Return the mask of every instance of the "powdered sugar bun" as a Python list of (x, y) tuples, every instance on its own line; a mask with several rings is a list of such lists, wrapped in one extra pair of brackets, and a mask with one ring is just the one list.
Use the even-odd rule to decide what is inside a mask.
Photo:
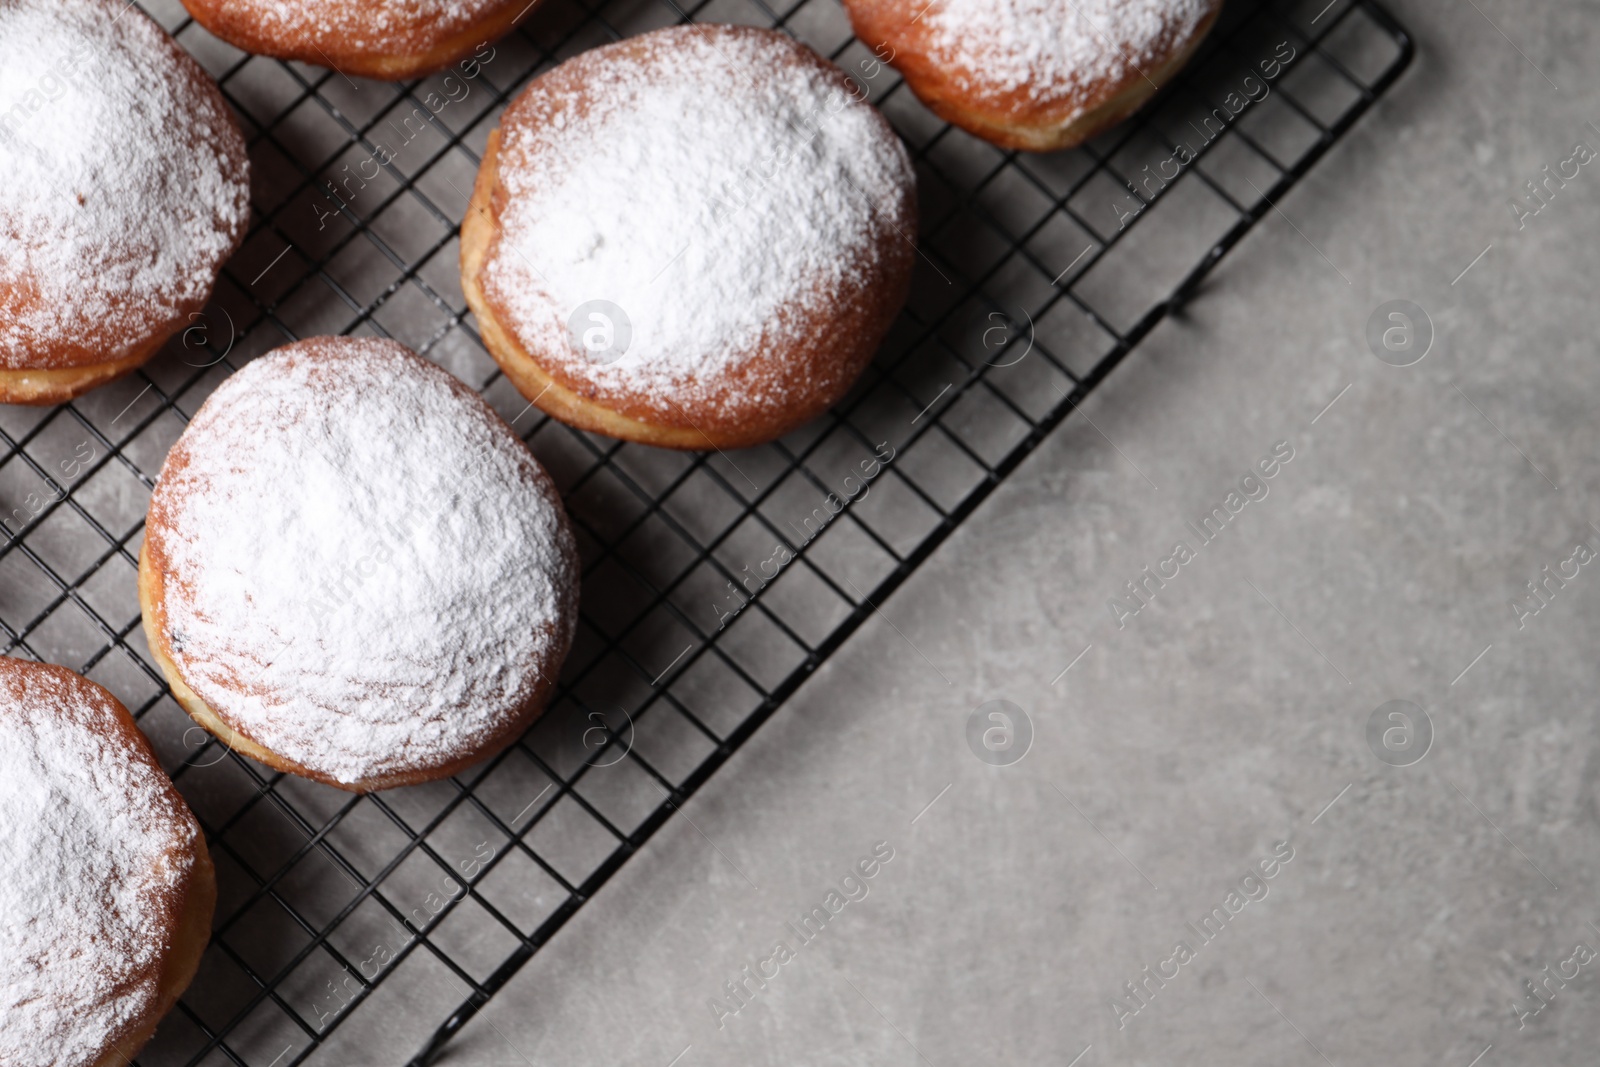
[(107, 690), (64, 668), (0, 656), (0, 881), (0, 1063), (10, 1067), (96, 1067), (127, 1064), (194, 976), (208, 939), (216, 895), (215, 874), (199, 827), (127, 711)]
[(575, 631), (579, 566), (574, 540), (555, 487), (526, 446), (480, 397), (441, 369), (390, 340), (327, 337), (300, 341), (258, 359), (218, 386), (171, 449), (150, 502), (138, 582), (147, 642), (184, 709), (232, 748), (276, 768), (358, 792), (447, 777), (515, 741), (545, 706)]
[(899, 70), (914, 93), (941, 118), (1002, 147), (1044, 151), (1073, 147), (1115, 124), (1140, 107), (1183, 66), (1216, 19), (1223, 0), (843, 0), (858, 38)]
[(249, 213), (249, 166), (243, 139), (215, 83), (156, 23), (120, 0), (0, 0), (0, 403), (59, 403), (130, 371), (147, 360), (207, 302), (220, 267), (243, 240)]
[(507, 32), (538, 0), (182, 0), (186, 9), (210, 32), (244, 51), (328, 67), (349, 75), (391, 80), (408, 79), (441, 70)]
[(868, 362), (906, 297), (915, 250), (915, 177), (902, 144), (875, 108), (853, 97), (843, 73), (802, 45), (776, 32), (735, 26), (685, 25), (655, 31), (581, 54), (535, 79), (506, 111), (489, 143), (461, 233), (463, 287), (488, 349), (524, 395), (554, 417), (588, 430), (662, 446), (693, 449), (744, 447), (773, 439), (815, 417), (843, 396)]

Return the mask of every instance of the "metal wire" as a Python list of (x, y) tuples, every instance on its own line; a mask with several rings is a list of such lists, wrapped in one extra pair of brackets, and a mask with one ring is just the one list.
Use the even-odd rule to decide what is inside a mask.
[[(1158, 323), (1184, 306), (1208, 273), (1395, 81), (1414, 54), (1409, 36), (1380, 5), (1365, 0), (1235, 3), (1187, 71), (1135, 119), (1079, 150), (1040, 157), (998, 151), (932, 119), (824, 0), (648, 5), (547, 0), (515, 33), (449, 74), (395, 87), (237, 53), (209, 37), (170, 0), (142, 4), (212, 70), (245, 125), (255, 172), (255, 225), (204, 316), (135, 377), (52, 410), (0, 409), (0, 629), (6, 653), (68, 664), (108, 686), (131, 707), (202, 824), (220, 873), (221, 899), (202, 974), (138, 1062), (291, 1067), (321, 1049), (345, 1063), (337, 1042), (381, 1017), (424, 1065), (560, 928)], [(221, 746), (175, 707), (141, 637), (135, 579), (144, 508), (166, 449), (216, 382), (253, 356), (301, 335), (339, 332), (396, 336), (474, 384), (520, 430), (562, 487), (585, 557), (582, 626), (555, 705), (517, 746), (451, 782), (360, 797), (275, 773)], [(906, 138), (918, 168), (923, 219), (914, 297), (864, 381), (826, 418), (778, 443), (736, 455), (666, 453), (572, 431), (531, 410), (487, 358), (456, 281), (456, 227), (493, 118), (526, 80), (576, 51), (670, 20), (752, 21), (794, 33), (850, 71)]]

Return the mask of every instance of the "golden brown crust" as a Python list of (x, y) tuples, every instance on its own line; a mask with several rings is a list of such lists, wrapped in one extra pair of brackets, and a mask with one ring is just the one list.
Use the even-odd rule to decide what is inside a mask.
[(149, 340), (143, 348), (118, 360), (81, 366), (17, 370), (0, 368), (0, 403), (41, 406), (64, 403), (130, 372), (147, 362), (158, 352), (169, 337), (164, 334)]
[[(580, 429), (660, 447), (688, 450), (739, 449), (771, 441), (813, 420), (841, 399), (870, 361), (909, 294), (914, 257), (914, 195), (908, 199), (906, 214), (881, 242), (866, 271), (861, 298), (836, 305), (801, 322), (794, 345), (751, 352), (720, 389), (696, 403), (621, 395), (599, 396), (593, 385), (567, 373), (560, 362), (528, 349), (510, 326), (505, 306), (487, 293), (485, 274), (502, 238), (501, 221), (510, 199), (500, 177), (502, 128), (491, 132), (461, 230), (462, 286), (486, 347), (522, 395), (551, 416)], [(577, 77), (570, 61), (534, 79), (501, 120), (536, 127), (559, 105), (584, 107), (586, 79), (595, 73), (592, 65)], [(791, 369), (789, 390), (782, 410), (760, 413), (732, 401), (775, 364)], [(591, 64), (600, 59), (629, 64), (675, 27), (612, 44), (581, 57)], [(842, 73), (807, 49), (795, 48), (795, 63), (813, 63), (847, 86)], [(729, 34), (769, 34), (752, 28), (714, 26), (701, 29)]]
[[(159, 900), (159, 917), (147, 935), (166, 944), (157, 968), (156, 995), (145, 1009), (121, 1027), (102, 1054), (92, 1061), (95, 1067), (123, 1067), (139, 1052), (194, 978), (209, 941), (217, 894), (214, 868), (202, 835), (196, 826), (187, 854), (168, 854), (167, 870), (187, 871), (186, 879)], [(91, 728), (103, 744), (124, 750), (130, 758), (146, 763), (166, 788), (169, 803), (188, 816), (187, 805), (161, 769), (148, 741), (124, 706), (108, 690), (64, 667), (0, 657), (0, 687), (28, 673), (49, 675), (59, 684), (75, 690), (80, 699), (97, 706), (106, 714), (102, 721)], [(109, 990), (108, 998), (126, 997), (133, 990), (130, 983)]]
[[(930, 20), (918, 16), (928, 6), (926, 0), (843, 0), (856, 36), (876, 51), (901, 73), (912, 92), (939, 117), (1002, 148), (1042, 152), (1072, 148), (1108, 129), (1138, 110), (1185, 65), (1216, 21), (1223, 0), (1208, 0), (1209, 11), (1195, 32), (1176, 42), (1169, 53), (1150, 64), (1127, 65), (1119, 78), (1094, 83), (1077, 93), (1067, 88), (1038, 97), (1027, 84), (1004, 92), (977, 92), (973, 87), (986, 81), (984, 66), (947, 66), (934, 58), (933, 40), (936, 32)], [(1064, 14), (1074, 9), (1066, 4)]]
[(472, 54), (475, 48), (507, 34), (518, 20), (536, 5), (528, 0), (497, 0), (483, 3), (475, 18), (464, 26), (418, 16), (406, 20), (398, 9), (387, 13), (398, 21), (391, 27), (363, 39), (337, 27), (312, 28), (309, 24), (329, 0), (306, 0), (295, 13), (299, 26), (272, 25), (263, 15), (268, 4), (251, 0), (182, 0), (187, 10), (205, 29), (243, 51), (327, 67), (346, 75), (385, 80), (406, 80), (437, 72)]

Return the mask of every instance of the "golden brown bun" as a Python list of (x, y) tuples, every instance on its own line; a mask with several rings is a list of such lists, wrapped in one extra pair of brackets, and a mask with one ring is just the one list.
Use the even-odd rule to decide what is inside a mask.
[[(487, 349), (523, 396), (558, 420), (581, 429), (654, 446), (687, 450), (740, 449), (771, 441), (815, 419), (841, 398), (868, 364), (908, 296), (915, 253), (915, 193), (908, 185), (902, 213), (878, 244), (858, 295), (804, 321), (797, 344), (750, 351), (713, 394), (696, 404), (683, 398), (601, 395), (591, 383), (573, 376), (545, 352), (530, 350), (509, 324), (504, 305), (489, 294), (485, 281), (487, 266), (498, 250), (509, 197), (501, 178), (502, 138), (507, 123), (536, 128), (562, 107), (583, 112), (608, 83), (606, 65), (629, 65), (651, 50), (674, 47), (678, 40), (713, 35), (723, 40), (780, 34), (746, 27), (702, 25), (663, 29), (590, 51), (535, 78), (502, 117), (502, 126), (491, 132), (460, 234), (463, 291)], [(785, 376), (785, 404), (781, 410), (755, 411), (739, 406), (738, 397), (779, 368)], [(842, 72), (808, 49), (785, 38), (784, 64), (811, 64), (846, 86)], [(874, 114), (886, 138), (895, 137), (885, 121)], [(743, 88), (737, 80), (720, 92)]]
[[(118, 1028), (105, 1049), (88, 1062), (95, 1067), (125, 1067), (142, 1048), (194, 978), (209, 941), (217, 891), (214, 867), (202, 836), (181, 796), (161, 769), (148, 742), (125, 707), (103, 687), (60, 666), (0, 657), (0, 690), (28, 685), (37, 693), (41, 681), (69, 692), (73, 701), (94, 708), (98, 718), (86, 728), (106, 746), (118, 751), (128, 760), (147, 766), (165, 794), (158, 803), (195, 826), (185, 848), (165, 854), (165, 870), (186, 872), (181, 879), (154, 902), (158, 918), (141, 933), (164, 946), (156, 968), (154, 998)], [(112, 984), (101, 993), (107, 1002), (131, 998), (148, 974), (129, 982)]]
[[(168, 454), (150, 504), (139, 562), (138, 585), (143, 627), (151, 654), (163, 671), (175, 699), (193, 719), (230, 748), (276, 770), (295, 774), (356, 793), (387, 789), (446, 778), (496, 754), (519, 738), (542, 712), (554, 693), (560, 668), (570, 647), (577, 618), (579, 561), (569, 523), (551, 482), (526, 446), (481, 397), (446, 372), (393, 341), (372, 338), (326, 337), (305, 339), (279, 349), (251, 363), (211, 395)], [(274, 720), (258, 720), (254, 730), (236, 714), (227, 713), (228, 701), (239, 701), (241, 692), (255, 692), (255, 682), (230, 673), (225, 683), (204, 672), (232, 654), (189, 632), (180, 656), (174, 650), (174, 604), (194, 609), (196, 604), (207, 605), (203, 589), (183, 567), (185, 559), (192, 569), (197, 558), (207, 565), (218, 559), (208, 530), (192, 526), (191, 494), (216, 491), (215, 470), (205, 463), (217, 455), (236, 457), (241, 450), (238, 421), (239, 412), (273, 404), (274, 418), (298, 419), (303, 416), (283, 401), (283, 392), (273, 392), (269, 400), (260, 399), (271, 389), (288, 383), (300, 402), (325, 407), (335, 422), (350, 421), (349, 380), (333, 377), (341, 373), (358, 374), (360, 387), (380, 404), (390, 396), (409, 397), (416, 390), (426, 391), (430, 417), (444, 410), (460, 419), (442, 426), (437, 418), (421, 425), (404, 422), (402, 406), (377, 434), (412, 435), (418, 440), (447, 433), (463, 440), (484, 440), (501, 464), (486, 463), (484, 453), (476, 453), (474, 470), (455, 469), (459, 451), (450, 451), (435, 466), (467, 495), (488, 497), (485, 485), (497, 492), (512, 492), (483, 471), (514, 469), (520, 479), (513, 488), (527, 493), (510, 506), (516, 512), (501, 510), (480, 514), (468, 510), (473, 504), (456, 502), (451, 511), (472, 517), (472, 525), (502, 556), (500, 563), (515, 572), (542, 573), (555, 591), (550, 615), (531, 619), (525, 614), (497, 612), (474, 599), (465, 609), (473, 615), (465, 623), (489, 631), (480, 644), (471, 647), (459, 631), (450, 631), (440, 639), (445, 645), (466, 647), (466, 664), (453, 667), (454, 675), (441, 666), (426, 688), (444, 691), (457, 678), (494, 679), (504, 673), (532, 679), (514, 691), (462, 689), (466, 694), (441, 707), (430, 706), (429, 717), (418, 709), (415, 720), (402, 718), (406, 732), (436, 731), (446, 736), (451, 722), (460, 719), (478, 720), (466, 712), (481, 713), (488, 725), (465, 736), (447, 736), (434, 747), (383, 749), (377, 773), (341, 775), (328, 766), (314, 766), (318, 752), (297, 758), (272, 748), (257, 736), (270, 731), (261, 722), (284, 723), (281, 715)], [(260, 446), (275, 457), (269, 461), (292, 467), (295, 479), (308, 476), (299, 463), (321, 454), (311, 439), (312, 431), (301, 428), (282, 439), (265, 438)], [(330, 586), (329, 576), (306, 571), (298, 572), (292, 584), (305, 605), (304, 632), (315, 640), (314, 607)], [(344, 669), (349, 660), (309, 667), (297, 666), (312, 650), (305, 647), (301, 654), (283, 654), (284, 665), (300, 671), (313, 671), (308, 687), (319, 690), (326, 687), (326, 670)], [(526, 511), (548, 516), (549, 543), (537, 546), (516, 540), (529, 524), (513, 522)], [(408, 505), (406, 488), (381, 482), (382, 474), (369, 474), (364, 479), (378, 496), (394, 496), (399, 506), (424, 515), (422, 505)], [(456, 564), (436, 547), (415, 561), (428, 565), (435, 574)], [(241, 654), (263, 671), (275, 661), (271, 648), (252, 648)], [(424, 578), (413, 579), (398, 561), (394, 571), (398, 589), (423, 587)], [(383, 537), (381, 522), (373, 517), (368, 528), (347, 532), (353, 540)], [(246, 577), (260, 589), (274, 585), (280, 576), (270, 572), (252, 572)], [(284, 484), (280, 493), (293, 504), (295, 495), (307, 493), (304, 484)], [(387, 700), (408, 715), (411, 708), (404, 696), (391, 692)], [(462, 604), (429, 601), (429, 608), (445, 615)], [(522, 622), (539, 635), (530, 643), (520, 639)], [(393, 470), (409, 470), (403, 464), (416, 460), (414, 456), (394, 457)], [(252, 616), (262, 612), (260, 594), (252, 595)], [(190, 679), (179, 661), (201, 666)], [(279, 515), (271, 502), (263, 502), (259, 511)], [(324, 719), (316, 718), (310, 728), (321, 734)], [(307, 390), (345, 390), (307, 396)], [(442, 617), (432, 625), (436, 634), (446, 622)], [(251, 493), (275, 491), (251, 484)], [(224, 568), (237, 565), (226, 559), (215, 564)], [(491, 481), (477, 484), (472, 479), (480, 474)], [(408, 644), (405, 655), (422, 655)], [(359, 370), (341, 370), (347, 365), (360, 363)], [(363, 674), (362, 685), (377, 689)], [(500, 627), (509, 626), (517, 632), (506, 635)], [(439, 596), (449, 596), (455, 590), (446, 588)], [(469, 546), (465, 555), (478, 560)], [(440, 401), (441, 394), (449, 398), (449, 406)], [(461, 626), (461, 616), (448, 616)], [(290, 693), (304, 694), (291, 684)], [(230, 641), (241, 636), (229, 630)], [(210, 702), (196, 689), (207, 691)], [(494, 692), (492, 700), (480, 694)], [(430, 464), (435, 453), (427, 452)]]
[[(978, 56), (976, 62), (952, 65), (935, 58), (936, 28), (922, 13), (930, 5), (928, 0), (843, 0), (856, 36), (897, 69), (915, 95), (939, 117), (1002, 148), (1042, 152), (1072, 148), (1108, 129), (1138, 110), (1185, 65), (1219, 15), (1223, 0), (1205, 0), (1209, 8), (1196, 30), (1169, 43), (1160, 55), (1126, 64), (1119, 76), (1080, 87), (1063, 83), (1040, 96), (1028, 85), (1006, 90), (994, 88), (987, 64)], [(1063, 0), (1062, 17), (1072, 16), (1076, 6)], [(1102, 41), (1107, 49), (1115, 47), (1109, 39)]]
[[(37, 49), (60, 59), (61, 73), (71, 90), (44, 103), (19, 128), (25, 142), (36, 138), (48, 147), (39, 151), (77, 156), (62, 146), (62, 128), (77, 93), (100, 102), (94, 121), (108, 124), (74, 131), (82, 140), (80, 168), (116, 168), (118, 186), (108, 187), (98, 171), (56, 173), (47, 188), (0, 189), (0, 235), (6, 231), (6, 200), (23, 196), (58, 211), (91, 258), (73, 263), (63, 277), (40, 276), (39, 252), (67, 242), (59, 233), (38, 232), (36, 249), (0, 238), (0, 271), (0, 322), (15, 326), (0, 342), (0, 403), (42, 405), (62, 403), (126, 374), (148, 361), (207, 304), (219, 269), (243, 241), (249, 217), (249, 162), (243, 137), (219, 89), (204, 69), (147, 15), (115, 0), (42, 0), (56, 6), (60, 22), (42, 33), (55, 38), (1, 46)], [(130, 190), (143, 192), (133, 210), (161, 220), (182, 239), (154, 249), (143, 243), (150, 235), (124, 234)], [(159, 95), (170, 113), (147, 138), (138, 124), (154, 118), (119, 110), (129, 97)], [(141, 275), (145, 292), (124, 288), (128, 274)], [(193, 181), (215, 198), (209, 205), (184, 184)], [(0, 133), (0, 153), (21, 153)], [(173, 166), (174, 155), (187, 167)]]
[[(400, 4), (377, 2), (355, 4), (347, 0), (291, 0), (288, 20), (268, 16), (286, 6), (283, 0), (182, 0), (189, 13), (211, 33), (243, 51), (332, 68), (342, 74), (384, 80), (407, 80), (439, 71), (472, 54), (476, 47), (505, 35), (538, 0), (477, 0), (466, 14), (467, 21), (421, 5), (408, 12)], [(386, 24), (378, 24), (378, 15), (385, 16)]]

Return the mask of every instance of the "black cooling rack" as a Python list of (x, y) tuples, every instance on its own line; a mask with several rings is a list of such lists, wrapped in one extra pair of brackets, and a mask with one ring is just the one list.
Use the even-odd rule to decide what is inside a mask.
[[(143, 372), (54, 410), (0, 408), (0, 621), (5, 651), (73, 666), (111, 688), (135, 713), (205, 828), (220, 877), (215, 934), (198, 979), (138, 1061), (142, 1064), (426, 1063), (761, 724), (861, 624), (1153, 327), (1192, 296), (1210, 270), (1291, 188), (1397, 78), (1413, 56), (1408, 34), (1375, 2), (1232, 2), (1196, 61), (1137, 118), (1080, 150), (1038, 157), (998, 151), (936, 121), (850, 31), (835, 0), (804, 0), (779, 11), (765, 1), (545, 0), (512, 34), (446, 75), (401, 85), (351, 81), (339, 73), (238, 54), (194, 25), (173, 0), (141, 4), (218, 77), (251, 141), (255, 226), (208, 309)], [(210, 390), (243, 361), (289, 340), (322, 332), (393, 335), (478, 387), (524, 436), (562, 487), (585, 557), (583, 622), (556, 704), (516, 747), (452, 781), (361, 798), (271, 772), (215, 743), (173, 704), (141, 638), (135, 577), (144, 508), (166, 450)], [(732, 455), (667, 453), (572, 431), (529, 409), (487, 358), (458, 287), (456, 230), (488, 131), (508, 99), (534, 74), (589, 46), (683, 19), (781, 26), (849, 70), (905, 137), (919, 169), (922, 233), (914, 296), (864, 381), (833, 413), (777, 444)]]

